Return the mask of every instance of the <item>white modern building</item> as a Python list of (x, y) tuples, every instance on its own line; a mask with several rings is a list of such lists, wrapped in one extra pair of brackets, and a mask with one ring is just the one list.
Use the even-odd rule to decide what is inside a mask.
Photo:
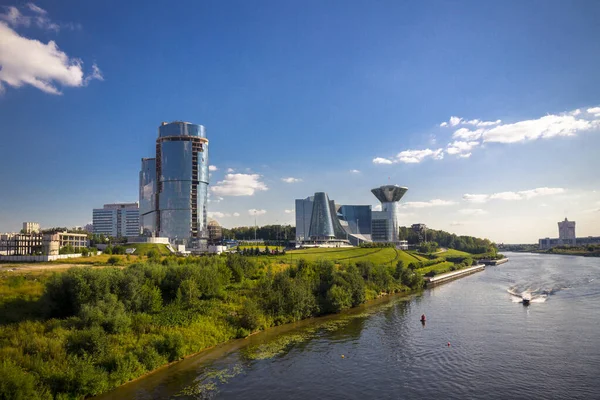
[(402, 187), (395, 185), (386, 185), (370, 190), (381, 203), (382, 211), (373, 211), (371, 222), (371, 237), (374, 242), (384, 242), (400, 244), (399, 233), (400, 223), (399, 219), (400, 215), (400, 200), (408, 190), (406, 187)]
[(31, 222), (23, 222), (23, 233), (29, 234), (32, 233), (39, 233), (40, 231), (40, 225), (39, 223)]
[(105, 204), (103, 209), (93, 209), (93, 232), (96, 234), (102, 234), (114, 237), (135, 237), (140, 235), (139, 212), (139, 204), (137, 203), (123, 203)]

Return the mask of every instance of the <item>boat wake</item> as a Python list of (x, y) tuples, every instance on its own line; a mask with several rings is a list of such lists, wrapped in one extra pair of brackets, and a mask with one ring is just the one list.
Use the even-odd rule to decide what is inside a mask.
[(513, 285), (506, 290), (511, 295), (511, 301), (517, 303), (523, 303), (525, 298), (525, 303), (529, 302), (532, 303), (542, 303), (546, 301), (548, 297), (556, 293), (564, 288), (557, 286), (550, 288), (537, 287), (530, 285)]

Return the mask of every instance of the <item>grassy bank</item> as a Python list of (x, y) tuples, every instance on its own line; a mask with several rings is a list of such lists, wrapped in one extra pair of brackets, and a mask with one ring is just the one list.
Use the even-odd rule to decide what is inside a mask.
[[(234, 338), (244, 337), (256, 331), (310, 317), (339, 312), (386, 294), (421, 289), (424, 275), (461, 267), (459, 254), (451, 253), (430, 259), (424, 256), (389, 248), (352, 248), (348, 249), (307, 249), (291, 251), (284, 255), (241, 256), (233, 254), (216, 257), (136, 256), (90, 256), (91, 267), (77, 267), (57, 272), (0, 269), (0, 276), (0, 387), (0, 398), (82, 398), (102, 393), (147, 373), (165, 364)], [(109, 257), (118, 257), (118, 266), (106, 266)]]
[[(5, 271), (0, 273), (0, 398), (82, 398), (107, 391), (167, 363), (233, 338), (244, 337), (255, 331), (313, 316), (334, 313), (363, 303), (384, 293), (405, 292), (422, 287), (421, 275), (399, 263), (376, 264), (365, 261), (334, 263), (330, 260), (300, 261), (276, 273), (274, 267), (279, 261), (230, 255), (221, 257), (166, 258), (141, 262), (119, 268), (72, 268), (62, 273)], [(377, 259), (376, 253), (347, 253), (345, 259), (373, 256)], [(385, 260), (399, 258), (395, 252), (386, 256)]]

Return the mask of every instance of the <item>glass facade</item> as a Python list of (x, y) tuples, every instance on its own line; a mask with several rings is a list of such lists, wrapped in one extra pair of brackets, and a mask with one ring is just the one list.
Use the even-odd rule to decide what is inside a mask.
[(208, 142), (204, 126), (182, 122), (162, 123), (158, 130), (158, 138), (156, 142), (156, 159), (143, 159), (140, 177), (140, 204), (143, 211), (140, 220), (144, 233), (168, 238), (181, 244), (193, 247), (208, 237), (207, 224), (207, 205), (209, 177), (208, 164)]
[(313, 197), (309, 197), (305, 199), (297, 199), (295, 202), (296, 226), (296, 240), (299, 241), (307, 240), (309, 237), (310, 225), (312, 213), (313, 203)]
[(314, 200), (311, 218), (310, 230), (309, 235), (312, 240), (335, 238), (335, 235), (332, 218), (331, 209), (327, 195), (323, 192), (319, 192), (314, 194)]
[(339, 209), (339, 217), (348, 223), (348, 227), (351, 233), (367, 235), (371, 233), (371, 225), (372, 213), (370, 205), (342, 205)]

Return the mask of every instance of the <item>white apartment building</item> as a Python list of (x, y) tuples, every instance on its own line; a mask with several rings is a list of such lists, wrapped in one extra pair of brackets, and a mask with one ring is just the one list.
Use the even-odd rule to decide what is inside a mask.
[(102, 209), (93, 209), (93, 233), (98, 234), (102, 234), (114, 237), (136, 237), (140, 235), (139, 214), (139, 203), (123, 203), (105, 204)]

